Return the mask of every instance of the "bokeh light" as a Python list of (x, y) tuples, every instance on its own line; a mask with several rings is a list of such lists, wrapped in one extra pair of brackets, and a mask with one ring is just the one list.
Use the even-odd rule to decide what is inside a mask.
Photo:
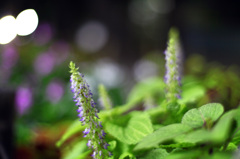
[(115, 87), (122, 83), (125, 77), (125, 74), (121, 66), (119, 65), (118, 64), (106, 59), (102, 59), (104, 60), (100, 60), (95, 66), (94, 71), (95, 78), (99, 80), (99, 83), (101, 83), (108, 87)]
[(143, 26), (151, 24), (158, 18), (158, 13), (152, 10), (148, 4), (148, 2), (144, 0), (132, 0), (129, 6), (129, 17), (132, 22), (138, 25)]
[(77, 32), (76, 37), (76, 42), (80, 50), (86, 51), (86, 53), (94, 53), (98, 51), (103, 48), (103, 47), (106, 43), (108, 39), (108, 34), (109, 34), (106, 28), (102, 23), (96, 21), (92, 21), (85, 23), (82, 27), (81, 26)]
[(47, 87), (46, 92), (46, 96), (50, 102), (55, 103), (57, 103), (62, 97), (64, 93), (63, 83), (59, 81), (52, 81), (52, 83), (51, 81)]
[(139, 81), (143, 80), (147, 78), (153, 77), (157, 75), (159, 70), (158, 69), (157, 65), (154, 63), (150, 61), (146, 60), (139, 60), (141, 61), (137, 61), (134, 66), (134, 74), (133, 72), (135, 80)]
[(162, 14), (167, 14), (171, 12), (173, 10), (174, 6), (174, 1), (172, 0), (147, 0), (148, 4), (148, 5), (152, 11)]
[(22, 87), (22, 86), (17, 89), (16, 94), (15, 100), (16, 108), (19, 114), (21, 115), (25, 113), (26, 113), (26, 112), (30, 107), (31, 106), (33, 101), (32, 100), (32, 92), (30, 88), (28, 87)]
[(25, 36), (30, 34), (34, 32), (38, 25), (38, 16), (35, 10), (33, 9), (27, 9), (25, 10), (20, 13), (19, 14), (16, 19), (17, 33), (17, 34), (21, 36)]
[(6, 16), (0, 19), (0, 44), (6, 44), (10, 42), (15, 38), (17, 34), (16, 33), (16, 21), (14, 17), (10, 15)]
[(47, 52), (40, 54), (36, 59), (34, 64), (34, 68), (37, 73), (41, 75), (46, 75), (50, 73), (52, 71), (55, 64), (55, 58), (51, 52)]

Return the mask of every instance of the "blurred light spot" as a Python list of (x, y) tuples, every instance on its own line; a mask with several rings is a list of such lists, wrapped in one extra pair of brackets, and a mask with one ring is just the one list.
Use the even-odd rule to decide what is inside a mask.
[(98, 82), (96, 78), (91, 75), (85, 74), (84, 73), (84, 77), (88, 84), (89, 84), (90, 88), (90, 89), (94, 95), (97, 93), (98, 93)]
[(52, 71), (55, 64), (55, 59), (52, 53), (50, 52), (45, 52), (47, 53), (43, 53), (39, 55), (35, 61), (34, 66), (35, 71), (41, 75), (46, 75), (50, 73)]
[(35, 40), (36, 44), (41, 45), (43, 45), (49, 42), (51, 39), (53, 35), (53, 30), (50, 24), (46, 23), (42, 23), (44, 24), (40, 24), (37, 28), (34, 34), (34, 42)]
[(152, 11), (162, 14), (167, 14), (171, 12), (174, 6), (174, 1), (172, 0), (147, 0), (148, 4), (148, 5)]
[(147, 78), (156, 76), (158, 73), (158, 69), (156, 64), (150, 61), (146, 60), (141, 60), (137, 62), (136, 62), (134, 66), (134, 76), (137, 81), (139, 81), (143, 80)]
[(32, 104), (32, 90), (31, 92), (30, 88), (26, 87), (19, 87), (16, 92), (15, 101), (16, 106), (17, 106), (16, 108), (17, 110), (20, 115), (24, 114), (29, 108)]
[(108, 39), (108, 32), (106, 28), (103, 24), (100, 23), (95, 21), (91, 21), (83, 25), (78, 31), (76, 37), (76, 42), (79, 48), (87, 52), (88, 53), (94, 53), (100, 50), (106, 43)]
[(64, 93), (64, 91), (63, 84), (59, 81), (52, 81), (47, 87), (46, 91), (46, 95), (50, 102), (51, 101), (53, 103), (57, 103), (62, 97)]
[(6, 44), (10, 42), (15, 38), (17, 34), (16, 33), (16, 21), (14, 17), (9, 15), (10, 16), (6, 16), (0, 19), (0, 44)]
[(38, 16), (35, 10), (33, 9), (27, 9), (25, 10), (20, 13), (19, 14), (16, 19), (16, 24), (17, 34), (21, 36), (25, 36), (30, 34), (35, 31), (36, 27), (37, 29), (38, 21)]
[(132, 0), (129, 6), (129, 16), (132, 22), (138, 25), (147, 25), (154, 22), (158, 17), (158, 14), (152, 10), (149, 6), (147, 1), (145, 0)]
[(124, 71), (122, 69), (119, 65), (113, 62), (105, 60), (101, 60), (103, 61), (98, 62), (95, 67), (94, 72), (94, 74), (99, 81), (101, 83), (108, 87), (113, 87), (118, 85), (122, 83), (125, 77)]

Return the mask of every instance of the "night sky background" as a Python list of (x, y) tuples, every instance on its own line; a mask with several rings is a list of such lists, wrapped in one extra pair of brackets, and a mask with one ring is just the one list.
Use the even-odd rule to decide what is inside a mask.
[[(239, 5), (233, 0), (228, 1), (218, 0), (209, 1), (195, 0), (175, 0), (173, 4), (173, 8), (170, 13), (163, 14), (158, 18), (162, 20), (155, 22), (152, 27), (140, 27), (133, 24), (129, 17), (129, 6), (132, 1), (128, 0), (90, 0), (70, 1), (40, 0), (42, 1), (19, 0), (9, 0), (7, 1), (1, 1), (0, 14), (1, 17), (8, 14), (16, 15), (23, 10), (29, 8), (34, 8), (38, 14), (40, 22), (46, 21), (52, 24), (55, 28), (55, 38), (64, 39), (69, 41), (73, 41), (77, 28), (83, 23), (90, 19), (99, 21), (106, 25), (109, 30), (111, 39), (116, 39), (120, 50), (119, 62), (126, 62), (130, 63), (134, 60), (141, 57), (146, 51), (157, 49), (163, 50), (166, 46), (167, 35), (168, 31), (171, 26), (177, 26), (180, 31), (183, 48), (186, 56), (192, 53), (200, 53), (212, 61), (219, 61), (225, 64), (238, 64), (240, 45), (240, 24)], [(147, 30), (153, 30), (151, 37), (147, 37), (143, 32)]]

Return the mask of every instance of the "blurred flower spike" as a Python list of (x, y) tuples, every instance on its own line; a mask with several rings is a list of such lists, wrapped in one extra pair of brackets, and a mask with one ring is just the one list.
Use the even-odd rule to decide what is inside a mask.
[(99, 117), (98, 116), (98, 111), (96, 108), (96, 104), (92, 98), (92, 94), (88, 84), (87, 83), (84, 78), (84, 75), (78, 72), (78, 68), (76, 68), (74, 63), (70, 61), (70, 70), (71, 76), (70, 80), (71, 84), (71, 89), (74, 95), (74, 101), (75, 101), (78, 108), (79, 117), (82, 124), (83, 125), (87, 125), (85, 130), (83, 131), (84, 137), (88, 138), (87, 146), (92, 149), (93, 149), (93, 152), (91, 156), (95, 159), (101, 159), (106, 158), (111, 155), (111, 153), (107, 151), (108, 144), (104, 139), (106, 134), (103, 129), (100, 121), (98, 121)]
[(171, 104), (177, 103), (177, 101), (180, 97), (181, 98), (180, 92), (181, 94), (181, 90), (180, 86), (181, 86), (180, 67), (181, 59), (180, 54), (179, 35), (179, 34), (176, 28), (171, 28), (170, 32), (169, 33), (169, 40), (167, 49), (165, 52), (166, 67), (166, 71), (164, 79), (166, 84), (166, 98), (168, 103)]

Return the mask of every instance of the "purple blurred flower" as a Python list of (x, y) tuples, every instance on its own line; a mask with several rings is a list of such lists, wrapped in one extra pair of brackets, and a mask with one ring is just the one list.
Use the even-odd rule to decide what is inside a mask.
[(27, 87), (19, 87), (16, 92), (15, 100), (16, 108), (19, 114), (21, 115), (25, 113), (29, 108), (32, 104), (33, 100), (32, 102), (32, 95), (33, 97), (31, 89)]
[(35, 71), (41, 75), (46, 75), (50, 73), (52, 71), (55, 64), (55, 58), (52, 53), (53, 52), (45, 52), (47, 53), (43, 53), (38, 56), (35, 61), (34, 65)]
[(3, 77), (2, 75), (1, 81), (6, 82), (10, 76), (11, 75), (11, 71), (12, 67), (14, 67), (16, 64), (19, 58), (18, 52), (17, 51), (14, 47), (10, 45), (6, 45), (3, 49), (1, 56), (1, 60), (0, 73), (4, 75)]
[(6, 46), (8, 47), (5, 47), (2, 53), (2, 67), (6, 69), (9, 69), (13, 67), (17, 62), (19, 58), (18, 52), (17, 51), (14, 47), (10, 46)]
[(64, 91), (63, 84), (59, 81), (52, 81), (47, 87), (46, 91), (46, 95), (49, 100), (53, 103), (57, 103), (62, 97), (64, 93)]
[(59, 41), (55, 43), (51, 46), (50, 50), (54, 53), (53, 54), (56, 58), (56, 64), (60, 64), (67, 59), (68, 56), (70, 51), (70, 47), (68, 43), (64, 41)]
[(35, 32), (34, 36), (34, 40), (37, 45), (43, 45), (49, 42), (51, 39), (53, 35), (53, 30), (50, 24), (46, 23), (41, 23), (43, 24), (40, 24)]

